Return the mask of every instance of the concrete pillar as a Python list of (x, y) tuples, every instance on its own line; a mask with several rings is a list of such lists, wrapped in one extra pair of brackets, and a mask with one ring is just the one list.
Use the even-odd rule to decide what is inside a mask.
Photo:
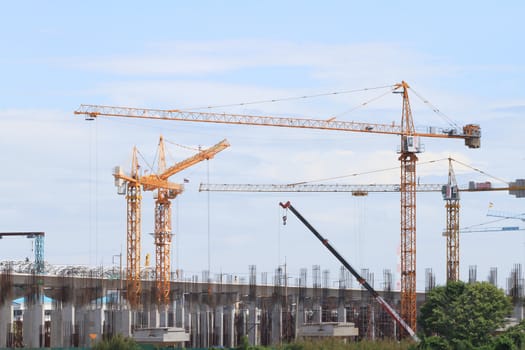
[(84, 346), (89, 347), (94, 343), (102, 338), (103, 331), (104, 315), (104, 311), (101, 307), (96, 309), (88, 309), (78, 310), (76, 314), (77, 320), (81, 317), (80, 332), (80, 346)]
[(174, 309), (175, 309), (174, 315), (175, 323), (175, 327), (184, 328), (185, 326), (185, 316), (186, 318), (185, 311), (184, 298), (175, 301), (175, 305)]
[(522, 302), (516, 302), (513, 306), (513, 312), (512, 314), (515, 319), (519, 322), (524, 318), (524, 310)]
[(255, 346), (259, 345), (259, 326), (257, 318), (257, 308), (255, 302), (253, 302), (248, 305), (248, 336), (249, 344), (253, 346)]
[(148, 327), (151, 328), (155, 328), (159, 327), (160, 322), (160, 318), (159, 309), (157, 305), (152, 305), (148, 313)]
[(201, 304), (200, 321), (200, 335), (201, 343), (200, 347), (204, 348), (208, 348), (210, 344), (210, 332), (212, 328), (210, 327), (210, 323), (211, 321), (209, 316), (210, 316), (209, 306), (205, 304)]
[(211, 347), (213, 345), (214, 339), (215, 320), (215, 316), (214, 311), (210, 308), (208, 308), (207, 315), (208, 324), (207, 327), (207, 341), (208, 343), (207, 347)]
[(322, 307), (320, 304), (316, 303), (313, 307), (313, 317), (311, 322), (314, 323), (321, 323), (322, 321)]
[(225, 332), (227, 336), (225, 347), (233, 348), (236, 346), (235, 337), (236, 339), (235, 328), (235, 305), (231, 305), (226, 311), (226, 313), (225, 317), (227, 321), (225, 326), (226, 328), (226, 332)]
[(215, 336), (215, 344), (211, 344), (214, 346), (219, 347), (223, 347), (225, 346), (224, 341), (224, 315), (223, 306), (218, 306), (215, 310), (215, 323), (214, 321), (215, 326), (214, 330)]
[(302, 302), (301, 300), (297, 300), (296, 304), (295, 305), (295, 318), (293, 326), (294, 326), (294, 333), (295, 337), (294, 340), (297, 340), (298, 331), (301, 324), (302, 325), (304, 322), (304, 313), (301, 313), (300, 309), (301, 311), (300, 305)]
[(201, 323), (200, 310), (197, 309), (193, 314), (192, 319), (192, 326), (193, 340), (194, 342), (193, 347), (202, 347), (201, 344), (201, 336), (200, 338), (201, 330)]
[[(241, 320), (242, 328), (241, 332), (241, 336), (246, 336), (248, 327), (247, 326), (247, 318), (248, 320), (247, 314), (247, 310), (243, 308), (244, 309), (241, 309), (238, 315), (238, 316)], [(244, 308), (244, 305), (243, 306)]]
[(271, 341), (271, 345), (279, 345), (281, 344), (282, 334), (282, 306), (279, 302), (275, 302), (273, 306), (272, 312)]
[(114, 322), (115, 322), (114, 327), (114, 332), (122, 335), (125, 337), (132, 337), (132, 310), (117, 310), (113, 312), (115, 313)]
[(297, 318), (297, 323), (298, 327), (304, 325), (306, 316), (305, 311), (306, 311), (305, 308), (304, 299), (300, 298), (302, 299), (299, 299), (297, 307), (297, 315), (296, 320)]
[(158, 323), (158, 327), (168, 327), (168, 316), (169, 306), (167, 305), (160, 305), (159, 308), (158, 312), (159, 314)]
[(346, 323), (347, 321), (346, 313), (346, 309), (344, 303), (341, 302), (338, 307), (338, 322)]
[(0, 306), (0, 348), (7, 348), (7, 340), (8, 334), (12, 331), (13, 313), (13, 308), (10, 300), (4, 303), (4, 304)]
[(67, 348), (73, 346), (73, 339), (75, 319), (75, 307), (70, 303), (66, 303), (68, 304), (63, 304), (61, 308), (51, 311), (51, 347), (63, 347)]
[(44, 333), (43, 335), (44, 327), (44, 306), (41, 301), (37, 301), (34, 305), (25, 305), (26, 307), (23, 313), (23, 342), (25, 345), (25, 347), (32, 348), (40, 348), (43, 343)]

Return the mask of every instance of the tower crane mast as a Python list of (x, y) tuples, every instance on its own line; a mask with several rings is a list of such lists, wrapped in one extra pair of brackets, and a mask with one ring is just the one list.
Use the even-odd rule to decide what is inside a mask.
[[(126, 196), (127, 208), (127, 268), (126, 273), (127, 295), (128, 301), (132, 307), (136, 307), (140, 303), (141, 287), (140, 270), (141, 242), (141, 204), (142, 198), (141, 189), (141, 185), (139, 181), (139, 167), (137, 157), (137, 150), (134, 146), (132, 156), (131, 173), (130, 173), (132, 181), (126, 181), (127, 192)], [(114, 174), (116, 182), (118, 178), (116, 174)]]
[[(156, 186), (155, 215), (155, 227), (154, 236), (156, 251), (156, 275), (157, 299), (160, 305), (166, 305), (169, 303), (170, 288), (170, 277), (171, 267), (170, 256), (172, 233), (172, 219), (171, 200), (183, 191), (172, 191), (166, 186)], [(158, 175), (153, 174), (143, 177), (147, 180), (151, 179), (165, 182), (171, 176), (202, 161), (211, 159), (219, 152), (230, 146), (227, 140), (223, 140), (211, 147), (200, 151), (196, 154), (168, 168), (166, 166), (165, 147), (162, 135), (159, 142), (159, 150)], [(154, 190), (155, 187), (145, 187), (145, 190)]]
[(284, 127), (329, 130), (397, 135), (401, 136), (400, 160), (401, 164), (401, 271), (402, 278), (401, 287), (401, 315), (414, 330), (416, 326), (416, 296), (415, 261), (416, 234), (415, 219), (416, 207), (415, 188), (417, 153), (421, 151), (419, 144), (419, 137), (426, 137), (456, 139), (463, 139), (468, 148), (479, 148), (481, 135), (479, 124), (466, 124), (462, 130), (452, 129), (429, 128), (424, 132), (415, 132), (410, 106), (408, 93), (409, 85), (404, 81), (394, 85), (392, 90), (402, 94), (403, 98), (401, 125), (368, 123), (348, 121), (339, 121), (334, 118), (321, 119), (291, 118), (234, 114), (230, 113), (218, 113), (187, 111), (176, 109), (167, 110), (91, 105), (82, 105), (74, 113), (78, 115), (83, 115), (88, 120), (103, 117), (145, 118), (150, 119), (246, 125)]
[(459, 233), (460, 192), (456, 180), (454, 171), (452, 165), (452, 159), (449, 157), (448, 183), (447, 184), (442, 192), (446, 210), (446, 229), (445, 233), (446, 239), (446, 261), (447, 265), (446, 270), (447, 282), (459, 281), (459, 264), (460, 260), (459, 249), (460, 240)]

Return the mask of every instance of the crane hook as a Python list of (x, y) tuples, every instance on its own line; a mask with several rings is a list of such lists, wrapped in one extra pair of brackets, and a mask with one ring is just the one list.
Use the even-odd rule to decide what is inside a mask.
[(283, 222), (283, 226), (285, 226), (287, 221), (287, 214), (288, 208), (290, 204), (289, 200), (288, 202), (284, 203), (280, 202), (279, 204), (283, 209), (283, 213), (284, 215), (282, 217)]

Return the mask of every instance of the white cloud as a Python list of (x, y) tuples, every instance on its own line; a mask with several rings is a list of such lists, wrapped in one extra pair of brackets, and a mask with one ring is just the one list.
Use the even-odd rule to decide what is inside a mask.
[(431, 57), (412, 48), (397, 44), (386, 43), (354, 44), (323, 44), (308, 42), (301, 43), (282, 41), (239, 41), (168, 42), (156, 44), (143, 53), (71, 59), (67, 63), (73, 67), (88, 70), (130, 76), (154, 75), (198, 76), (206, 74), (217, 74), (248, 69), (277, 67), (305, 69), (306, 74), (321, 82), (328, 83), (333, 86), (369, 87), (397, 82), (401, 80), (416, 81), (432, 76), (452, 74), (462, 68), (451, 65), (440, 57)]

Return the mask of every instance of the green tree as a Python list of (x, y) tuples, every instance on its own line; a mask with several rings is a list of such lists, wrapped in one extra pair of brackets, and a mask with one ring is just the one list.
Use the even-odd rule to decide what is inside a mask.
[(140, 350), (139, 346), (133, 339), (125, 337), (119, 334), (118, 334), (108, 339), (102, 340), (96, 343), (92, 348), (94, 350)]
[(505, 317), (509, 315), (512, 307), (510, 301), (500, 289), (486, 282), (467, 284), (463, 282), (452, 282), (445, 286), (437, 287), (427, 295), (427, 300), (421, 308), (420, 322), (421, 328), (425, 336), (439, 336), (452, 343), (459, 342), (467, 342), (473, 345), (478, 346), (489, 343), (491, 336), (495, 330), (503, 325)]

